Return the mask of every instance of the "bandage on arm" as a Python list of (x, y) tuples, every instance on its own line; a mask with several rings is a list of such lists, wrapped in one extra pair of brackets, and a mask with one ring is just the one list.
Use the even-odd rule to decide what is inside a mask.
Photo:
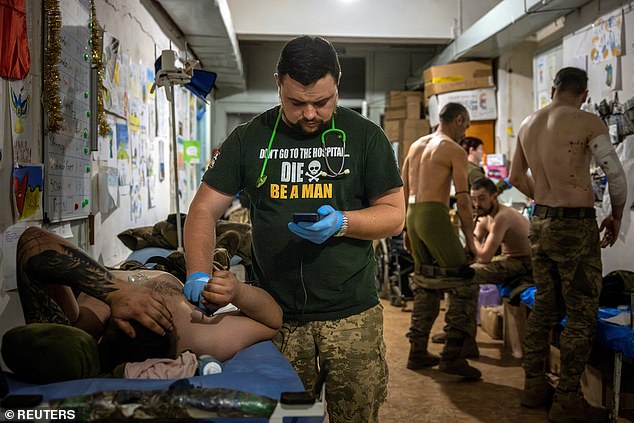
[(590, 141), (588, 145), (596, 162), (606, 175), (608, 182), (608, 187), (613, 213), (618, 213), (627, 200), (627, 185), (625, 173), (614, 148), (611, 143), (608, 134), (601, 134)]

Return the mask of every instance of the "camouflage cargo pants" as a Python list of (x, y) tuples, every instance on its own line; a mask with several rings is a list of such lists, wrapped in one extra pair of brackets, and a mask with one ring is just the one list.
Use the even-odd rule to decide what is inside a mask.
[(560, 392), (573, 392), (579, 390), (579, 380), (589, 356), (592, 338), (595, 332), (598, 309), (598, 300), (602, 283), (602, 270), (598, 227), (594, 218), (579, 219), (547, 218), (533, 217), (529, 236), (531, 244), (533, 268), (533, 277), (536, 285), (535, 304), (528, 320), (526, 336), (524, 343), (524, 358), (523, 365), (527, 379), (544, 375), (545, 357), (549, 347), (548, 341), (550, 329), (561, 321), (567, 313), (568, 319), (560, 340), (561, 362), (561, 373), (558, 388)]
[(337, 320), (327, 321), (315, 321), (306, 323), (286, 322), (273, 340), (275, 344), (291, 363), (302, 381), (306, 390), (312, 391), (316, 383), (320, 363), (326, 360), (330, 360), (331, 368), (326, 380), (326, 398), (328, 415), (330, 423), (357, 422), (378, 422), (378, 412), (387, 395), (388, 368), (385, 358), (385, 346), (383, 338), (383, 308), (380, 304), (360, 314)]
[(470, 266), (475, 270), (475, 279), (478, 284), (495, 284), (524, 276), (531, 278), (531, 256), (521, 257), (514, 257), (499, 255), (493, 257), (490, 263), (475, 263)]
[[(448, 339), (462, 340), (466, 338), (475, 338), (476, 321), (477, 296), (479, 289), (479, 285), (466, 285), (466, 286), (449, 290), (449, 306), (445, 315), (445, 330)], [(445, 291), (422, 288), (414, 284), (410, 284), (414, 294), (414, 301), (410, 328), (407, 335), (411, 342), (419, 341), (426, 344), (434, 322), (439, 313), (440, 301)], [(459, 353), (460, 348), (456, 351), (448, 351), (446, 347), (443, 355), (451, 355)]]

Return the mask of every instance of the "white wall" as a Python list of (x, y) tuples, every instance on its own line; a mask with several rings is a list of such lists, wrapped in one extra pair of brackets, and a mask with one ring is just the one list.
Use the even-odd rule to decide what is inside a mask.
[(228, 0), (237, 36), (241, 39), (257, 37), (261, 39), (277, 39), (306, 34), (316, 34), (332, 37), (351, 37), (363, 39), (414, 39), (447, 40), (453, 38), (453, 29), (456, 24), (458, 13), (458, 0), (346, 0), (323, 0), (319, 1), (303, 0), (272, 0), (264, 1), (242, 0)]
[(522, 121), (533, 112), (533, 59), (536, 43), (527, 41), (517, 46), (513, 50), (503, 53), (498, 59), (497, 83), (498, 117), (496, 124), (496, 143), (495, 147), (496, 153), (506, 154), (507, 159), (511, 160), (517, 142), (516, 135)]
[[(160, 29), (138, 0), (129, 1), (123, 0), (96, 0), (96, 6), (97, 16), (104, 29), (119, 39), (124, 52), (128, 54), (132, 61), (153, 68), (155, 57), (155, 41), (157, 45), (157, 54), (161, 55), (161, 49), (169, 49), (169, 40)], [(174, 209), (170, 188), (172, 179), (171, 164), (171, 151), (168, 147), (169, 142), (165, 149), (166, 176), (163, 182), (157, 182), (156, 189), (157, 206), (151, 209), (147, 208), (147, 192), (145, 192), (143, 216), (139, 222), (133, 223), (130, 217), (130, 196), (120, 196), (119, 207), (110, 214), (106, 215), (99, 212), (95, 212), (95, 244), (88, 249), (89, 253), (100, 262), (109, 266), (114, 265), (122, 261), (130, 252), (115, 235), (130, 227), (151, 225), (166, 218), (170, 210)], [(93, 167), (93, 204), (97, 204), (96, 178), (99, 171), (98, 163), (94, 162)]]

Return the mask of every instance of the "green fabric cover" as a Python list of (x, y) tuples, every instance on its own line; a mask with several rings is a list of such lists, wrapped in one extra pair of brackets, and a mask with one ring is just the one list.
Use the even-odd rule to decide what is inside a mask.
[(92, 336), (80, 329), (71, 326), (49, 323), (34, 323), (9, 330), (2, 338), (2, 356), (7, 366), (20, 378), (28, 382), (42, 384), (82, 378), (98, 377), (100, 369), (98, 351), (96, 342)]

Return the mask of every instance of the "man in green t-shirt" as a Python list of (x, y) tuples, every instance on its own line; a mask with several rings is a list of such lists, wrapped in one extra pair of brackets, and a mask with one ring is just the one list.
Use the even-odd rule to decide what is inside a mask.
[[(379, 127), (355, 112), (337, 105), (340, 68), (336, 52), (330, 43), (322, 38), (303, 36), (288, 42), (282, 50), (275, 75), (280, 104), (235, 129), (224, 142), (207, 172), (189, 210), (184, 232), (188, 278), (183, 292), (195, 304), (204, 285), (215, 281), (210, 275), (215, 223), (239, 191), (248, 195), (253, 229), (252, 251), (256, 283), (274, 297), (284, 311), (284, 324), (274, 341), (296, 369), (308, 391), (316, 384), (317, 370), (327, 359), (332, 366), (326, 381), (326, 398), (330, 422), (373, 422), (378, 420), (378, 411), (387, 394), (387, 369), (382, 331), (383, 325), (382, 310), (375, 285), (372, 240), (401, 233), (404, 222), (402, 183), (390, 143)], [(293, 213), (316, 213), (320, 219), (315, 222), (293, 222)]]

